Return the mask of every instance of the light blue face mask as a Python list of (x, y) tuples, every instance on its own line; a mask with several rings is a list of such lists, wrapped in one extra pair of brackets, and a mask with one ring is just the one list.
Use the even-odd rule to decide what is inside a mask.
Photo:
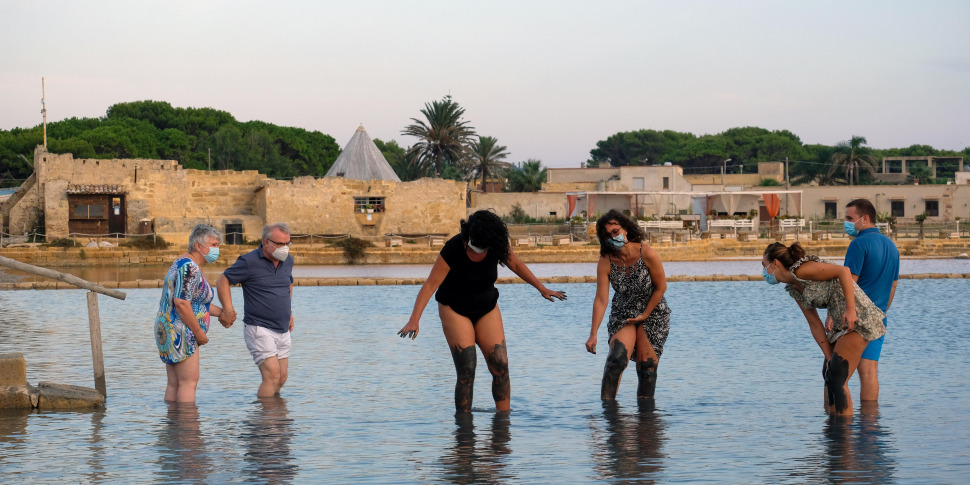
[(208, 253), (204, 255), (204, 259), (205, 259), (207, 263), (212, 263), (216, 261), (219, 257), (220, 251), (219, 247), (208, 247)]
[(765, 266), (763, 269), (763, 275), (762, 273), (763, 278), (767, 283), (771, 285), (775, 285), (779, 283), (775, 277), (775, 275), (767, 272), (767, 268)]
[(627, 241), (625, 235), (621, 234), (613, 237), (608, 240), (615, 249), (619, 249), (623, 247)]
[(854, 222), (844, 221), (844, 230), (846, 234), (852, 237), (858, 236), (859, 232), (856, 228)]

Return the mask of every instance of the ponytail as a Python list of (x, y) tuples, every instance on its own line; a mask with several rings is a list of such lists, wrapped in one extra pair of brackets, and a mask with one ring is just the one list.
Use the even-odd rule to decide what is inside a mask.
[(786, 246), (778, 241), (769, 245), (765, 251), (764, 256), (771, 261), (778, 260), (786, 269), (791, 267), (797, 261), (803, 258), (806, 254), (805, 250), (797, 241), (790, 246)]

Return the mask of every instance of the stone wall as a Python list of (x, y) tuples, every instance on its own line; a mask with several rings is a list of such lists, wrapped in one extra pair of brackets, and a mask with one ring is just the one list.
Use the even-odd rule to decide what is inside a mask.
[[(39, 146), (35, 152), (36, 185), (26, 195), (5, 209), (10, 215), (9, 227), (16, 228), (42, 212), (45, 216), (45, 233), (49, 239), (69, 236), (68, 186), (86, 185), (94, 187), (111, 186), (124, 194), (126, 213), (126, 233), (138, 234), (143, 220), (151, 221), (155, 231), (171, 242), (182, 243), (197, 223), (207, 223), (224, 232), (229, 224), (241, 224), (243, 235), (247, 240), (259, 240), (264, 223), (280, 221), (290, 223), (294, 233), (332, 234), (336, 233), (378, 237), (388, 233), (454, 233), (465, 214), (465, 184), (461, 182), (427, 179), (412, 182), (366, 181), (332, 178), (317, 179), (304, 177), (289, 181), (272, 180), (255, 171), (205, 171), (182, 168), (176, 161), (136, 159), (110, 160), (76, 159), (70, 154), (51, 154)], [(354, 196), (361, 197), (384, 197), (386, 211), (368, 216), (355, 211)]]
[(0, 229), (12, 234), (21, 235), (33, 230), (42, 213), (38, 186), (36, 182), (36, 176), (32, 175), (16, 193), (5, 201), (0, 208), (6, 223)]
[[(426, 178), (411, 182), (378, 181), (363, 181), (340, 178), (320, 178), (304, 177), (291, 181), (268, 181), (260, 195), (261, 202), (256, 205), (264, 212), (258, 214), (268, 222), (287, 222), (294, 233), (309, 234), (348, 234), (358, 237), (380, 237), (386, 234), (427, 234), (432, 233), (453, 234), (458, 231), (459, 221), (466, 216), (465, 182)], [(355, 209), (354, 197), (384, 197), (384, 212), (364, 214)]]

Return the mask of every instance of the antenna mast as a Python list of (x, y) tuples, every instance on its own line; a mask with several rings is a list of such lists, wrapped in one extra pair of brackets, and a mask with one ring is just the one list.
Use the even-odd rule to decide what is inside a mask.
[(44, 77), (42, 77), (42, 97), (41, 101), (42, 105), (42, 108), (41, 112), (43, 116), (43, 145), (46, 151), (47, 147), (47, 141), (46, 118), (47, 113), (45, 99), (46, 96), (45, 81)]

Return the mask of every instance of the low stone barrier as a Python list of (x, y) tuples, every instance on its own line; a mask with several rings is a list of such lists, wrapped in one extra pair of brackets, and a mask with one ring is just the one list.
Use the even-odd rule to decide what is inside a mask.
[(78, 386), (58, 384), (49, 382), (40, 382), (37, 387), (30, 386), (26, 378), (26, 363), (22, 353), (6, 353), (0, 355), (0, 409), (29, 409), (52, 410), (66, 410), (102, 407), (105, 401), (104, 397), (94, 389)]
[[(367, 286), (390, 285), (423, 285), (425, 278), (347, 277), (323, 278), (299, 277), (294, 280), (294, 286), (310, 287), (317, 286)], [(670, 275), (665, 279), (669, 282), (695, 282), (762, 281), (762, 275), (727, 275), (715, 274), (698, 276), (682, 275)], [(0, 283), (0, 290), (34, 290), (75, 289), (72, 285), (59, 282), (33, 282), (31, 283)], [(162, 287), (163, 280), (138, 280), (122, 282), (103, 282), (99, 284), (107, 288), (149, 289)], [(899, 279), (963, 279), (970, 278), (970, 273), (925, 273), (921, 274), (901, 274)], [(541, 282), (554, 284), (569, 283), (596, 283), (596, 276), (555, 276), (538, 278)], [(517, 277), (499, 277), (496, 284), (522, 284), (525, 282)]]
[[(0, 248), (0, 255), (26, 263), (46, 267), (139, 266), (169, 266), (184, 250), (180, 244), (179, 249), (151, 250), (139, 250), (128, 248), (60, 248), (54, 247)], [(766, 239), (743, 241), (732, 239), (695, 239), (687, 242), (666, 242), (653, 245), (663, 261), (711, 261), (728, 258), (761, 256), (770, 241)], [(564, 263), (595, 262), (599, 256), (599, 246), (595, 244), (572, 244), (563, 246), (515, 247), (515, 253), (526, 263)], [(378, 246), (367, 248), (360, 264), (433, 264), (441, 249), (418, 244), (396, 247)], [(902, 256), (912, 258), (940, 258), (957, 257), (970, 251), (970, 238), (951, 239), (902, 239), (895, 241)], [(348, 264), (342, 249), (329, 246), (295, 244), (290, 251), (299, 265), (335, 265)], [(843, 257), (850, 241), (848, 237), (814, 241), (808, 236), (798, 241), (809, 253), (825, 257)], [(219, 260), (210, 266), (223, 268), (234, 262), (238, 256), (252, 250), (254, 246), (223, 245)]]

